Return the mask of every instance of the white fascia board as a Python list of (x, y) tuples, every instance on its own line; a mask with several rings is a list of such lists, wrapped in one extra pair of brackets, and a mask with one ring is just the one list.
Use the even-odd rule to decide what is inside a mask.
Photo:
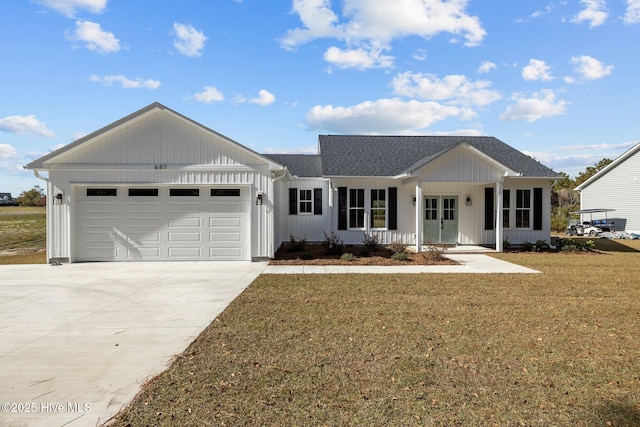
[(603, 176), (640, 150), (640, 143), (638, 143), (624, 153), (616, 159), (611, 163), (584, 182), (574, 189), (577, 191), (581, 191)]

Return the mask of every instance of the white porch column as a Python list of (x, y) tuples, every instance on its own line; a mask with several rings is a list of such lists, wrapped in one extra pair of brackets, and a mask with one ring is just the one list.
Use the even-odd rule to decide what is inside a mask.
[(416, 201), (415, 205), (416, 231), (416, 244), (415, 248), (416, 252), (420, 253), (422, 249), (423, 219), (423, 214), (422, 216), (423, 208), (423, 201), (422, 184), (419, 180), (416, 184)]
[(496, 204), (496, 225), (495, 229), (496, 239), (496, 252), (503, 252), (503, 243), (504, 239), (503, 226), (503, 181), (496, 182), (496, 198), (495, 196)]

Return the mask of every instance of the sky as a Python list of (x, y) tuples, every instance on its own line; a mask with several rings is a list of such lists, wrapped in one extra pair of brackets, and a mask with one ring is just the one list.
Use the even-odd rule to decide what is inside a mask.
[(448, 0), (2, 0), (0, 10), (0, 191), (16, 195), (44, 182), (22, 167), (39, 157), (76, 140), (156, 101), (258, 152), (263, 153), (316, 153), (318, 134), (449, 135), (494, 136), (556, 170), (573, 176), (604, 158), (614, 159), (640, 141), (638, 112), (640, 57), (640, 0), (492, 1)]

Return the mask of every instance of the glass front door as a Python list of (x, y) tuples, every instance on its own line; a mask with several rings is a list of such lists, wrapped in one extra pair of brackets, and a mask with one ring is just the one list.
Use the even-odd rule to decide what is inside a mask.
[(458, 196), (426, 196), (425, 203), (424, 243), (456, 244), (458, 240)]

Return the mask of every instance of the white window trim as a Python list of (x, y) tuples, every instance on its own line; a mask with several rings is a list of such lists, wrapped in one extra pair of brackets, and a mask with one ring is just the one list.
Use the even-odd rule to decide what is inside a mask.
[[(305, 216), (314, 214), (314, 189), (300, 188), (298, 191), (298, 199), (297, 214)], [(302, 203), (309, 203), (311, 208), (309, 212), (302, 212), (301, 205), (302, 207)], [(309, 192), (311, 198), (307, 199), (302, 199), (302, 192)]]
[[(368, 192), (369, 198), (368, 204), (369, 208), (369, 214), (372, 219), (374, 210), (383, 210), (385, 215), (385, 223), (383, 227), (371, 227), (372, 230), (387, 230), (388, 226), (389, 214), (388, 216), (389, 208), (389, 201), (388, 203), (389, 192), (387, 188), (370, 188)], [(385, 201), (385, 208), (373, 208), (372, 204), (372, 200), (371, 193), (374, 191), (384, 191), (385, 198), (384, 203)]]
[[(518, 230), (533, 230), (533, 189), (529, 188), (521, 188), (513, 190), (514, 196), (513, 194), (514, 201), (512, 210), (514, 214), (513, 219), (513, 229)], [(518, 198), (518, 191), (529, 191), (529, 206), (526, 208), (517, 208)], [(517, 220), (519, 210), (520, 211), (529, 211), (529, 223), (527, 227), (517, 227), (518, 218)]]

